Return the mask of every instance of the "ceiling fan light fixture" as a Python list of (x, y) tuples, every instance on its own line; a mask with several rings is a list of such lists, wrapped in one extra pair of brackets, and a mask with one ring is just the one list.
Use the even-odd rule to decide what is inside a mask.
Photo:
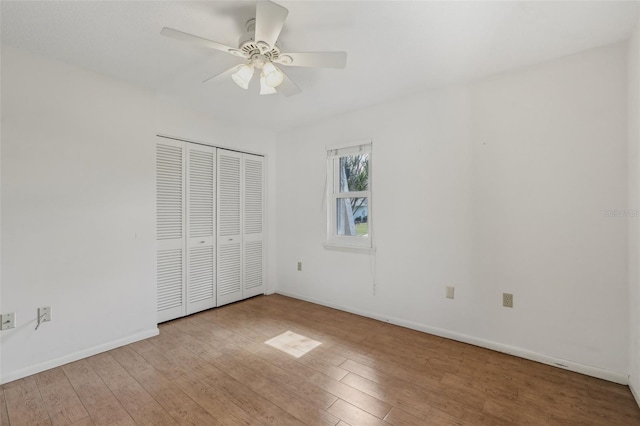
[(276, 94), (277, 92), (275, 88), (270, 86), (266, 84), (265, 77), (261, 75), (260, 82), (260, 95), (265, 95)]
[(268, 86), (274, 88), (280, 85), (284, 81), (284, 76), (282, 72), (271, 62), (266, 62), (263, 67), (262, 72), (262, 76), (264, 77), (265, 83)]
[(249, 84), (254, 73), (253, 67), (246, 65), (242, 65), (238, 67), (236, 72), (231, 76), (234, 82), (240, 87), (246, 90)]

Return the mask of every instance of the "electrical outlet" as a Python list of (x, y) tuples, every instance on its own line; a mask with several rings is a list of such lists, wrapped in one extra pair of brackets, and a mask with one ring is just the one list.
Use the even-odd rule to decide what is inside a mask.
[(298, 271), (302, 271), (302, 263), (303, 262), (299, 261), (297, 263), (297, 269)]
[(454, 299), (454, 291), (455, 287), (451, 286), (447, 286), (446, 289), (446, 298), (450, 299)]
[(513, 294), (507, 293), (503, 293), (503, 306), (506, 307), (513, 308)]
[(4, 314), (0, 315), (1, 326), (0, 329), (3, 330), (15, 328), (15, 313), (6, 313), (8, 314)]
[(46, 322), (51, 321), (51, 307), (47, 306), (43, 307), (39, 307), (38, 310), (38, 322)]

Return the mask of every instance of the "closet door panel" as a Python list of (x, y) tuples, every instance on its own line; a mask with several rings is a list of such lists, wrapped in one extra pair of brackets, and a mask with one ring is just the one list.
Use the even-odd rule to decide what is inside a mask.
[(184, 315), (185, 290), (184, 215), (184, 199), (185, 195), (184, 172), (185, 166), (184, 143), (175, 141), (164, 141), (157, 144), (156, 148), (157, 234), (157, 300), (158, 322), (170, 320)]
[(187, 171), (186, 175), (187, 201), (186, 229), (188, 234), (187, 257), (186, 314), (190, 314), (211, 308), (216, 306), (216, 273), (215, 250), (216, 158), (215, 148), (193, 144), (187, 144)]
[(264, 222), (264, 157), (243, 153), (243, 186), (242, 190), (243, 208), (243, 269), (244, 273), (243, 286), (243, 297), (246, 298), (265, 293), (265, 251), (263, 234)]
[(242, 236), (241, 232), (242, 218), (242, 202), (241, 198), (242, 182), (242, 154), (226, 150), (218, 149), (217, 156), (217, 166), (218, 185), (217, 204), (218, 208), (217, 221), (217, 253), (218, 259), (217, 278), (217, 306), (219, 306), (242, 299)]

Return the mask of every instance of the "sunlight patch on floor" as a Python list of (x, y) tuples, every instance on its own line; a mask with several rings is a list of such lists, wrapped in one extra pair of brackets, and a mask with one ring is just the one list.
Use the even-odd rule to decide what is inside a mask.
[(286, 331), (280, 335), (273, 338), (265, 342), (265, 344), (269, 345), (297, 358), (302, 356), (321, 344), (321, 342), (313, 340), (302, 335), (290, 331)]

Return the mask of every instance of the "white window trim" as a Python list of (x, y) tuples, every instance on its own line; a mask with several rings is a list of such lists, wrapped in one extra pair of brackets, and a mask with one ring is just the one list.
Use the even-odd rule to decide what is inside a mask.
[[(369, 253), (375, 251), (374, 245), (372, 220), (373, 214), (372, 185), (372, 140), (368, 139), (335, 145), (326, 147), (327, 154), (327, 227), (326, 240), (323, 245), (325, 249), (333, 250)], [(361, 191), (345, 193), (340, 193), (339, 188), (339, 181), (336, 177), (339, 170), (338, 158), (351, 154), (349, 148), (355, 148), (360, 146), (363, 150), (352, 153), (369, 153), (369, 180), (368, 191)], [(341, 198), (356, 198), (359, 197), (367, 197), (368, 233), (368, 237), (344, 236), (337, 235), (337, 223), (336, 225), (337, 214), (336, 210), (337, 200)], [(339, 153), (340, 149), (344, 152)]]

